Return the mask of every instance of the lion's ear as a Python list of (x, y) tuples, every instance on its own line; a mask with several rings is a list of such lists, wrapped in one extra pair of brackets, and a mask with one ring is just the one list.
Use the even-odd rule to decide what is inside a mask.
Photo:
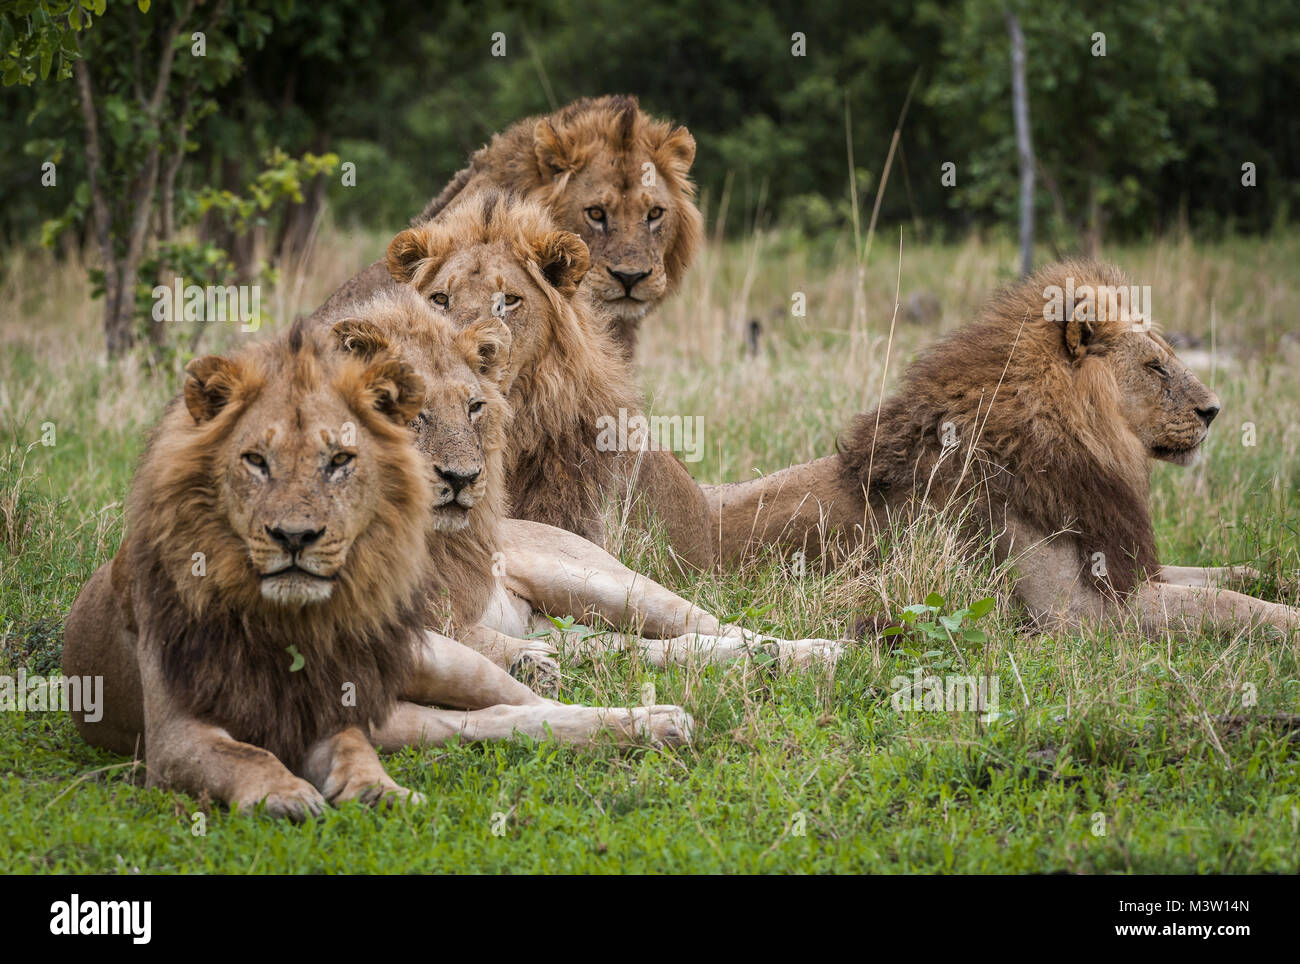
[(346, 318), (338, 322), (331, 328), (336, 344), (343, 352), (355, 355), (364, 360), (369, 360), (381, 352), (390, 348), (391, 344), (386, 335), (374, 324), (361, 318)]
[(479, 374), (499, 384), (507, 370), (512, 340), (510, 330), (502, 320), (492, 315), (465, 327), (456, 336), (456, 342), (467, 360)]
[(566, 297), (572, 295), (587, 272), (590, 265), (590, 258), (587, 246), (578, 235), (564, 231), (552, 231), (533, 242), (533, 248), (541, 271), (547, 282)]
[(1091, 302), (1084, 301), (1076, 307), (1072, 316), (1066, 323), (1064, 330), (1064, 340), (1067, 351), (1071, 358), (1077, 361), (1085, 356), (1095, 334), (1095, 327), (1092, 317)]
[(692, 166), (696, 151), (696, 144), (694, 138), (686, 127), (678, 125), (672, 128), (657, 152), (660, 166), (675, 169), (680, 175), (686, 175)]
[(421, 261), (431, 256), (427, 239), (421, 229), (405, 229), (391, 240), (386, 253), (386, 265), (393, 280), (400, 284), (407, 284), (411, 282)]
[(399, 425), (406, 425), (418, 414), (424, 402), (425, 388), (423, 380), (409, 365), (390, 357), (376, 362), (368, 367), (362, 376), (368, 403), (375, 409)]
[(549, 118), (543, 118), (534, 127), (534, 149), (539, 171), (546, 180), (571, 170), (575, 167), (570, 140), (555, 128)]
[(213, 418), (227, 406), (238, 390), (243, 380), (243, 370), (237, 363), (220, 356), (208, 355), (190, 361), (186, 366), (187, 379), (184, 386), (184, 399), (187, 409), (198, 424)]

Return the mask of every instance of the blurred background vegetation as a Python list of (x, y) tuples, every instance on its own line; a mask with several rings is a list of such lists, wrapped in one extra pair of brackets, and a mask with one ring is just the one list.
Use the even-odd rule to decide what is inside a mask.
[[(342, 0), (169, 0), (129, 3), (94, 0), (3, 0), (0, 4), (0, 65), (5, 85), (0, 114), (0, 246), (44, 243), (78, 251), (95, 245), (87, 180), (86, 114), (74, 65), (80, 59), (93, 88), (103, 150), (101, 179), (111, 200), (153, 191), (155, 231), (143, 243), (140, 277), (171, 263), (191, 276), (206, 262), (217, 280), (261, 278), (304, 247), (325, 208), (340, 223), (396, 231), (496, 130), (584, 95), (635, 92), (647, 110), (689, 125), (699, 144), (695, 174), (710, 222), (730, 235), (776, 225), (815, 238), (843, 231), (870, 211), (901, 109), (914, 89), (881, 205), (880, 224), (905, 224), (919, 241), (949, 241), (977, 232), (1014, 231), (1018, 178), (1006, 12), (1013, 9), (1024, 31), (1031, 129), (1036, 153), (1038, 239), (1053, 255), (1177, 231), (1216, 237), (1274, 231), (1292, 220), (1300, 195), (1300, 0), (1128, 0), (1124, 2), (924, 0), (794, 2), (567, 0), (454, 3)], [(134, 210), (127, 204), (115, 217), (114, 245), (126, 256)], [(175, 54), (161, 103), (152, 98), (167, 47)], [(57, 162), (57, 184), (42, 187), (42, 163)], [(256, 230), (266, 262), (255, 264), (247, 238)], [(204, 57), (193, 56), (192, 31), (204, 31)], [(955, 163), (955, 184), (943, 184), (941, 169)], [(1242, 184), (1247, 163), (1254, 165), (1254, 187)], [(343, 183), (347, 164), (355, 165), (355, 185)], [(171, 233), (193, 226), (183, 245)]]

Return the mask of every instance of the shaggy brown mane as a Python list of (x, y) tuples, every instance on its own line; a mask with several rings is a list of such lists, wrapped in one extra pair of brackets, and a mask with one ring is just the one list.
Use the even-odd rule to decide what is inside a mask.
[[(507, 513), (505, 453), (508, 430), (511, 423), (511, 407), (492, 377), (479, 377), (479, 386), (486, 409), (481, 425), (486, 477), (486, 493), (467, 511), (468, 527), (452, 532), (429, 530), (426, 543), (430, 564), (427, 587), (427, 625), (450, 633), (476, 624), (486, 609), (496, 584), (492, 560), (498, 549), (498, 523)], [(380, 294), (345, 312), (373, 326), (379, 338), (363, 345), (350, 341), (339, 347), (366, 359), (386, 350), (397, 353), (420, 372), (433, 369), (424, 379), (437, 378), (441, 364), (465, 364), (478, 374), (477, 357), (460, 339), (452, 323), (428, 309), (421, 298), (412, 288), (404, 287)]]
[(583, 98), (550, 115), (527, 117), (492, 137), (491, 141), (472, 155), (469, 162), (411, 223), (415, 228), (436, 218), (460, 195), (477, 175), (490, 174), (496, 187), (536, 199), (549, 206), (565, 192), (571, 176), (566, 172), (547, 178), (538, 163), (537, 132), (540, 121), (546, 121), (552, 133), (561, 132), (568, 146), (567, 152), (576, 169), (596, 161), (619, 165), (626, 186), (638, 185), (642, 174), (639, 157), (649, 157), (674, 194), (686, 202), (680, 205), (681, 224), (673, 246), (664, 252), (663, 259), (670, 292), (675, 290), (703, 240), (703, 220), (693, 201), (696, 188), (674, 159), (667, 141), (679, 126), (646, 115), (633, 95), (609, 95), (597, 98)]
[[(1044, 288), (1073, 278), (1075, 285), (1128, 285), (1119, 269), (1093, 263), (1067, 261), (1003, 289), (985, 305), (976, 321), (955, 331), (925, 351), (906, 371), (897, 390), (880, 409), (856, 417), (839, 447), (840, 464), (849, 482), (877, 505), (893, 492), (928, 490), (936, 503), (972, 494), (996, 516), (1007, 506), (1047, 534), (1068, 530), (1078, 533), (1081, 573), (1103, 590), (1127, 594), (1159, 567), (1148, 504), (1149, 472), (1144, 448), (1120, 416), (1118, 389), (1104, 359), (1126, 327), (1115, 320), (1099, 322), (1083, 361), (1073, 361), (1063, 342), (1063, 324), (1044, 320)], [(952, 423), (960, 444), (941, 458), (944, 423)], [(1105, 553), (1107, 577), (1092, 575), (1093, 552)]]
[(477, 203), (462, 204), (420, 229), (426, 250), (436, 254), (417, 263), (411, 284), (419, 288), (442, 260), (440, 253), (477, 244), (505, 246), (528, 273), (546, 299), (544, 351), (521, 369), (507, 392), (513, 412), (507, 473), (511, 510), (518, 517), (541, 521), (574, 531), (584, 531), (581, 520), (597, 516), (603, 493), (612, 481), (628, 474), (637, 453), (603, 452), (596, 450), (598, 417), (617, 417), (620, 408), (634, 414), (643, 410), (630, 364), (604, 324), (596, 319), (582, 294), (566, 298), (549, 284), (538, 265), (535, 241), (556, 231), (550, 215), (538, 202), (491, 190)]
[[(212, 418), (198, 424), (185, 405), (170, 404), (142, 457), (128, 503), (128, 544), (113, 566), (129, 571), (147, 605), (137, 607), (143, 644), (159, 647), (163, 674), (178, 699), (199, 718), (226, 728), (234, 738), (268, 749), (292, 768), (300, 764), (309, 744), (346, 726), (383, 722), (413, 670), (415, 635), (422, 629), (424, 581), (423, 527), (411, 521), (427, 517), (428, 484), (406, 430), (376, 413), (363, 378), (364, 365), (297, 331), (294, 337), (256, 346), (233, 359), (241, 374), (224, 407)], [(292, 382), (292, 398), (302, 398), (326, 385), (339, 393), (374, 446), (385, 481), (381, 506), (368, 528), (354, 540), (329, 600), (290, 612), (263, 599), (246, 550), (219, 503), (216, 456), (260, 390), (283, 379)], [(191, 571), (195, 551), (206, 555), (206, 574), (197, 578)], [(289, 672), (291, 645), (305, 658), (301, 670)], [(355, 706), (343, 705), (344, 683), (355, 684)]]

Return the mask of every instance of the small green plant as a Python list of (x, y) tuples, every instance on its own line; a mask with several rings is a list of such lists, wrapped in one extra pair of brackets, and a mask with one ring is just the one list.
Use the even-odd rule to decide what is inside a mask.
[[(579, 641), (598, 634), (602, 631), (577, 623), (574, 616), (570, 615), (560, 618), (547, 615), (546, 617), (563, 636), (574, 635)], [(530, 633), (525, 637), (532, 639), (548, 637), (552, 631), (548, 629)]]
[(973, 628), (972, 624), (992, 611), (997, 601), (992, 596), (979, 599), (966, 608), (957, 609), (945, 615), (943, 609), (945, 602), (944, 597), (936, 592), (930, 592), (923, 603), (906, 606), (899, 616), (902, 625), (886, 628), (881, 635), (890, 636), (911, 634), (920, 641), (951, 642), (987, 643), (987, 634), (982, 630)]

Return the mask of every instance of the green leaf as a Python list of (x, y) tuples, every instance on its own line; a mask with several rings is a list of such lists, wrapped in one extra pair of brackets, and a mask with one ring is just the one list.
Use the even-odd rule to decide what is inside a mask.
[(944, 598), (936, 592), (932, 592), (925, 597), (925, 604), (936, 609), (943, 606), (944, 602)]
[(974, 629), (967, 629), (961, 634), (966, 641), (978, 643), (987, 643), (987, 636), (982, 630)]
[(54, 49), (49, 46), (44, 46), (41, 52), (40, 69), (40, 76), (42, 80), (47, 79), (53, 62)]
[(151, 5), (151, 0), (137, 0), (137, 5), (141, 13), (148, 13)]
[(975, 602), (969, 607), (971, 618), (975, 619), (981, 618), (989, 613), (995, 608), (996, 602), (995, 597), (986, 597)]
[(899, 635), (904, 632), (904, 628), (900, 626), (890, 626), (883, 630), (881, 634), (883, 636), (890, 636)]

